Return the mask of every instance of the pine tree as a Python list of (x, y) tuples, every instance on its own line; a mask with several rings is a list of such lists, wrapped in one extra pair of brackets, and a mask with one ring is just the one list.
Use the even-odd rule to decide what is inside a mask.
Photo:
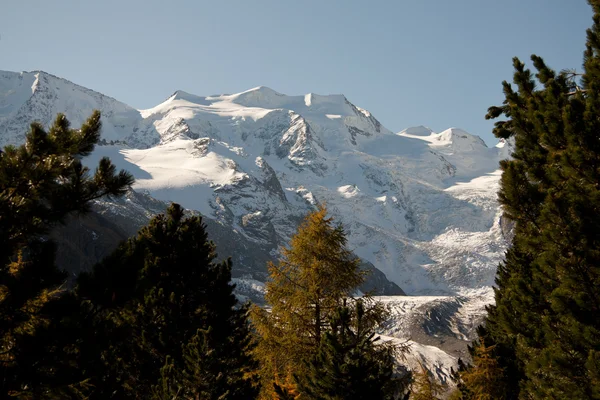
[(171, 357), (167, 356), (165, 364), (161, 369), (159, 383), (152, 388), (152, 400), (173, 400), (182, 399), (183, 383), (177, 381), (177, 377), (181, 374), (176, 369)]
[[(237, 359), (231, 362), (231, 356), (228, 360), (223, 358), (223, 350), (215, 346), (211, 327), (205, 330), (200, 330), (192, 338), (189, 343), (185, 344), (183, 349), (184, 367), (181, 376), (182, 393), (186, 398), (211, 399), (254, 399), (257, 394), (257, 389), (253, 387), (254, 381), (246, 375), (254, 373), (254, 364), (247, 356), (243, 365)], [(231, 343), (230, 345), (238, 345), (238, 343)], [(243, 333), (246, 338), (248, 333)], [(241, 358), (239, 354), (235, 356)]]
[(504, 262), (499, 268), (496, 284), (496, 306), (490, 307), (485, 329), (479, 332), (486, 344), (497, 346), (492, 354), (502, 371), (500, 386), (505, 387), (511, 398), (552, 399), (581, 399), (600, 398), (600, 211), (600, 142), (598, 138), (600, 127), (600, 1), (591, 0), (595, 21), (588, 33), (582, 75), (571, 71), (556, 72), (550, 69), (539, 56), (531, 56), (537, 74), (532, 74), (519, 59), (513, 59), (515, 88), (504, 81), (505, 102), (501, 107), (490, 107), (487, 118), (508, 117), (503, 121), (496, 122), (494, 132), (497, 137), (515, 140), (513, 159), (500, 163), (503, 171), (499, 198), (507, 217), (516, 223), (514, 240)]
[(45, 236), (53, 226), (63, 222), (68, 215), (75, 212), (82, 213), (87, 212), (91, 201), (106, 195), (120, 196), (133, 181), (132, 176), (123, 171), (116, 173), (115, 168), (107, 158), (101, 160), (92, 177), (79, 159), (84, 156), (89, 155), (100, 138), (100, 113), (96, 111), (78, 130), (73, 130), (64, 115), (59, 114), (47, 133), (39, 123), (32, 124), (24, 145), (19, 147), (7, 146), (0, 154), (0, 257), (0, 397), (15, 396), (26, 398), (55, 398), (78, 397), (88, 386), (77, 365), (77, 345), (72, 335), (79, 322), (70, 314), (78, 311), (78, 305), (62, 287), (67, 276), (55, 263), (55, 245)]
[[(156, 392), (157, 383), (161, 388), (175, 386), (164, 382), (165, 375), (184, 386), (179, 395), (186, 397), (244, 399), (254, 397), (255, 383), (252, 378), (253, 362), (249, 354), (251, 339), (247, 317), (248, 307), (239, 305), (233, 293), (230, 260), (216, 263), (215, 245), (209, 242), (201, 216), (184, 217), (184, 209), (173, 203), (166, 214), (157, 216), (133, 238), (122, 245), (108, 258), (96, 266), (91, 274), (83, 274), (79, 277), (78, 295), (87, 300), (98, 316), (97, 321), (108, 326), (109, 337), (105, 342), (107, 346), (100, 358), (110, 361), (94, 376), (104, 384), (96, 394), (96, 398), (104, 398), (116, 388), (120, 397), (147, 398)], [(174, 364), (173, 368), (164, 366), (167, 359)], [(95, 368), (93, 358), (89, 368)]]
[(340, 307), (332, 317), (330, 327), (325, 333), (317, 353), (307, 364), (307, 372), (303, 375), (294, 375), (299, 391), (305, 399), (341, 400), (394, 399), (407, 390), (408, 376), (400, 377), (395, 375), (395, 354), (399, 349), (390, 342), (381, 344), (375, 330), (383, 321), (387, 315), (380, 304), (363, 299), (358, 299), (352, 307)]
[(363, 274), (359, 269), (359, 260), (346, 247), (346, 240), (342, 226), (334, 226), (332, 218), (328, 218), (326, 208), (322, 206), (308, 215), (291, 240), (290, 247), (282, 250), (282, 256), (277, 265), (269, 264), (270, 279), (267, 283), (265, 299), (270, 308), (269, 312), (255, 306), (252, 315), (253, 323), (260, 339), (255, 353), (261, 364), (261, 373), (263, 384), (263, 397), (273, 395), (273, 381), (285, 386), (292, 383), (293, 374), (303, 375), (306, 367), (305, 361), (316, 353), (324, 333), (328, 327), (330, 319), (346, 298), (352, 294), (363, 280)]
[(444, 392), (443, 385), (430, 376), (430, 372), (426, 369), (422, 363), (419, 363), (419, 370), (415, 373), (413, 371), (413, 381), (411, 391), (410, 400), (437, 400), (441, 398), (439, 396)]

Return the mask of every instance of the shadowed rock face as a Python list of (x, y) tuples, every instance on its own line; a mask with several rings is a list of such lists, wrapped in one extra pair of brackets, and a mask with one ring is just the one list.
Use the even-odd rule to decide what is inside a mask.
[[(57, 264), (67, 269), (72, 280), (80, 271), (88, 271), (98, 262), (109, 254), (124, 240), (136, 234), (138, 230), (148, 223), (154, 215), (164, 212), (169, 204), (157, 200), (146, 194), (139, 193), (131, 190), (122, 199), (107, 199), (94, 202), (91, 213), (84, 215), (76, 215), (69, 218), (64, 226), (57, 227), (50, 235), (58, 243)], [(216, 244), (220, 260), (231, 256), (233, 263), (232, 277), (237, 279), (264, 282), (268, 279), (267, 262), (276, 262), (278, 251), (275, 245), (266, 243), (275, 243), (274, 239), (270, 241), (262, 240), (258, 243), (229, 227), (203, 216), (210, 239)], [(404, 295), (402, 289), (387, 279), (384, 274), (369, 263), (363, 263), (361, 267), (371, 272), (367, 280), (360, 290), (378, 295)], [(247, 225), (252, 225), (257, 231), (255, 236), (270, 234), (269, 221), (264, 221), (264, 216), (248, 217)], [(262, 301), (262, 294), (250, 285), (238, 284), (238, 292), (257, 302)], [(289, 221), (297, 225), (300, 221)], [(198, 214), (192, 210), (189, 214)]]
[(384, 273), (379, 270), (372, 264), (368, 262), (362, 262), (360, 268), (369, 272), (367, 280), (361, 285), (360, 290), (364, 293), (370, 293), (374, 295), (397, 295), (406, 296), (405, 292), (397, 285), (387, 279)]
[(58, 266), (68, 271), (70, 280), (74, 279), (81, 271), (90, 271), (94, 264), (110, 254), (118, 245), (122, 241), (130, 235), (111, 220), (96, 212), (92, 212), (84, 216), (72, 216), (67, 219), (65, 226), (58, 227), (51, 234), (52, 239), (57, 243), (57, 262)]

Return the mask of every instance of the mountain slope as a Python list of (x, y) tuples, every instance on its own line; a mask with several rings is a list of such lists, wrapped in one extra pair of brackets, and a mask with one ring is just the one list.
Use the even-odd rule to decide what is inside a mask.
[(47, 125), (56, 112), (65, 112), (76, 127), (95, 107), (103, 112), (103, 138), (118, 144), (99, 146), (84, 162), (95, 166), (100, 157), (109, 156), (117, 166), (129, 170), (136, 178), (135, 189), (146, 191), (158, 200), (179, 202), (234, 230), (251, 243), (275, 249), (286, 244), (302, 217), (318, 202), (326, 202), (331, 213), (346, 228), (350, 246), (357, 255), (374, 265), (409, 293), (454, 294), (491, 285), (497, 264), (506, 246), (500, 223), (500, 214), (496, 200), (498, 160), (508, 157), (508, 146), (487, 148), (481, 139), (454, 127), (438, 134), (424, 127), (411, 128), (396, 134), (383, 127), (373, 115), (349, 102), (343, 95), (317, 95), (287, 96), (265, 87), (258, 87), (238, 94), (202, 97), (179, 91), (154, 108), (138, 111), (118, 101), (43, 72), (21, 73), (0, 72), (0, 144), (21, 143), (28, 121), (36, 119)]
[(53, 121), (57, 113), (65, 113), (73, 126), (80, 126), (95, 108), (102, 111), (103, 139), (126, 141), (136, 147), (148, 147), (158, 142), (159, 136), (152, 126), (146, 124), (138, 111), (116, 100), (63, 79), (41, 71), (14, 73), (16, 72), (0, 71), (0, 148), (10, 144), (19, 144), (23, 142), (30, 123), (35, 120), (47, 126)]
[[(286, 96), (262, 87), (234, 95), (200, 97), (178, 92), (156, 108), (142, 111), (144, 117), (151, 120), (161, 136), (161, 144), (150, 149), (128, 149), (109, 147), (98, 149), (96, 156), (107, 155), (128, 167), (134, 164), (138, 169), (136, 188), (147, 190), (158, 199), (176, 201), (232, 226), (252, 239), (286, 243), (300, 218), (317, 202), (324, 202), (348, 230), (350, 244), (356, 253), (385, 272), (388, 277), (411, 292), (454, 293), (462, 289), (490, 285), (504, 246), (495, 197), (498, 161), (506, 154), (502, 148), (489, 148), (478, 138), (458, 129), (418, 136), (407, 133), (394, 134), (380, 125), (371, 114), (352, 105), (342, 96)], [(462, 244), (459, 252), (451, 246), (459, 236)], [(465, 264), (458, 260), (467, 259), (468, 278), (460, 270)], [(486, 241), (493, 245), (485, 249)]]
[[(57, 244), (57, 264), (64, 267), (74, 279), (80, 271), (89, 270), (116, 248), (119, 243), (134, 235), (157, 214), (166, 212), (169, 204), (156, 200), (147, 194), (130, 190), (121, 198), (106, 198), (93, 201), (90, 214), (71, 216), (64, 225), (54, 229), (51, 235)], [(220, 258), (231, 258), (234, 266), (232, 273), (236, 286), (236, 295), (247, 298), (259, 304), (263, 302), (264, 282), (268, 278), (267, 262), (276, 262), (277, 250), (273, 243), (267, 241), (262, 245), (250, 240), (229, 226), (203, 216), (203, 222), (207, 227), (209, 237), (215, 244)], [(384, 274), (369, 263), (363, 262), (360, 267), (371, 272), (359, 289), (363, 292), (385, 295), (404, 295), (403, 291), (396, 285), (386, 279)], [(197, 214), (194, 210), (188, 213)]]
[(102, 112), (103, 141), (84, 162), (94, 167), (100, 158), (108, 155), (119, 168), (127, 169), (136, 177), (135, 190), (122, 199), (97, 201), (92, 216), (72, 219), (68, 225), (53, 234), (60, 241), (59, 262), (78, 265), (72, 272), (89, 267), (173, 200), (203, 214), (221, 255), (234, 257), (234, 273), (239, 295), (259, 300), (266, 274), (265, 262), (276, 259), (281, 246), (285, 246), (304, 215), (320, 203), (326, 203), (330, 212), (346, 229), (349, 247), (365, 261), (364, 267), (375, 270), (366, 290), (377, 288), (382, 294), (402, 294), (400, 287), (413, 296), (380, 298), (392, 308), (393, 316), (383, 334), (393, 340), (414, 339), (412, 364), (423, 361), (444, 381), (459, 357), (466, 357), (466, 347), (493, 297), (491, 289), (496, 270), (510, 239), (511, 224), (503, 219), (495, 196), (499, 186), (498, 162), (512, 154), (512, 144), (503, 142), (489, 149), (481, 139), (455, 127), (438, 133), (420, 125), (394, 133), (382, 126), (371, 113), (352, 104), (342, 95), (316, 95), (288, 96), (262, 86), (236, 94), (202, 97), (178, 90), (160, 104), (148, 110), (136, 110), (116, 100), (41, 71), (18, 73), (0, 71), (0, 146), (22, 143), (30, 121), (37, 120), (48, 126), (58, 112), (65, 113), (74, 126), (80, 125), (96, 108)]

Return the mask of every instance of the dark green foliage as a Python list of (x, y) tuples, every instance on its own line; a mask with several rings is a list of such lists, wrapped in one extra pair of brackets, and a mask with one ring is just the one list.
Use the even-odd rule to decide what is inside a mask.
[(183, 390), (183, 384), (177, 380), (177, 376), (180, 375), (176, 369), (170, 356), (168, 356), (166, 360), (165, 365), (161, 368), (159, 384), (153, 387), (151, 399), (156, 400), (173, 400), (181, 398), (180, 396)]
[[(247, 352), (250, 346), (250, 336), (247, 321), (247, 307), (240, 307), (234, 295), (231, 283), (231, 264), (229, 260), (216, 263), (215, 247), (208, 239), (202, 219), (196, 216), (185, 218), (181, 207), (173, 203), (166, 215), (157, 216), (133, 238), (118, 248), (115, 253), (94, 268), (92, 274), (80, 274), (78, 292), (99, 315), (96, 319), (111, 336), (100, 358), (112, 360), (106, 366), (108, 378), (99, 373), (96, 379), (113, 383), (98, 385), (97, 398), (105, 398), (114, 386), (121, 397), (147, 398), (167, 389), (179, 391), (182, 397), (217, 399), (225, 396), (230, 399), (250, 398), (255, 391), (251, 377), (253, 363)], [(165, 376), (172, 381), (165, 383)]]
[(393, 399), (406, 390), (410, 379), (407, 375), (402, 379), (394, 376), (394, 353), (397, 349), (389, 344), (379, 342), (375, 329), (382, 314), (377, 304), (368, 308), (363, 300), (357, 300), (353, 307), (340, 307), (332, 318), (329, 330), (325, 332), (317, 353), (308, 363), (307, 374), (300, 376), (296, 375), (297, 386), (302, 398), (311, 399), (347, 400), (374, 399)]
[(4, 261), (14, 253), (15, 249), (44, 233), (54, 224), (63, 221), (68, 214), (75, 211), (83, 212), (88, 210), (90, 201), (105, 195), (121, 195), (133, 181), (132, 176), (123, 171), (115, 174), (115, 168), (107, 158), (102, 159), (93, 176), (89, 176), (89, 170), (81, 164), (80, 158), (89, 154), (100, 137), (101, 124), (99, 111), (94, 113), (79, 130), (70, 129), (69, 123), (63, 114), (59, 114), (47, 133), (39, 123), (33, 123), (26, 137), (26, 144), (19, 147), (7, 146), (0, 155), (0, 241), (3, 245), (0, 251), (0, 259)]
[[(251, 360), (239, 351), (239, 344), (234, 341), (227, 343), (229, 351), (237, 349), (240, 354), (236, 354), (235, 358), (230, 355), (224, 355), (223, 349), (215, 345), (214, 335), (211, 328), (207, 330), (199, 331), (184, 348), (184, 385), (188, 394), (203, 399), (248, 399), (256, 397), (257, 390), (251, 386), (255, 383), (246, 374), (253, 373)], [(244, 338), (248, 333), (244, 332)]]
[(491, 352), (502, 372), (500, 385), (507, 390), (500, 398), (557, 399), (583, 399), (600, 398), (600, 380), (598, 358), (600, 351), (600, 186), (600, 9), (600, 1), (593, 0), (594, 24), (588, 31), (583, 74), (579, 76), (571, 71), (556, 72), (547, 67), (541, 57), (531, 56), (536, 72), (535, 77), (518, 59), (514, 59), (514, 87), (504, 81), (505, 101), (501, 107), (490, 107), (487, 118), (507, 117), (505, 121), (496, 122), (494, 131), (497, 137), (515, 139), (515, 150), (512, 160), (501, 163), (503, 172), (499, 197), (507, 217), (516, 222), (513, 245), (499, 269), (497, 279), (496, 306), (490, 307), (485, 329), (480, 330), (480, 339), (495, 350)]
[(69, 213), (88, 211), (90, 201), (106, 195), (121, 195), (133, 181), (132, 176), (123, 171), (117, 173), (108, 159), (102, 159), (94, 174), (90, 176), (88, 169), (81, 164), (80, 158), (90, 153), (99, 139), (101, 126), (99, 111), (94, 113), (79, 130), (71, 129), (65, 115), (59, 114), (47, 133), (39, 123), (32, 124), (24, 145), (19, 147), (7, 146), (0, 154), (0, 266), (0, 397), (14, 396), (22, 398), (67, 398), (81, 396), (89, 387), (78, 366), (78, 339), (75, 334), (79, 326), (76, 316), (79, 309), (78, 302), (62, 288), (67, 275), (55, 264), (55, 245), (44, 237), (53, 226), (64, 221)]
[(252, 387), (253, 381), (246, 373), (252, 372), (250, 368), (252, 364), (248, 362), (246, 366), (241, 365), (239, 361), (223, 358), (223, 351), (211, 344), (213, 340), (210, 327), (208, 330), (199, 330), (188, 343), (183, 345), (183, 356), (184, 360), (182, 370), (177, 370), (169, 356), (161, 372), (159, 383), (153, 390), (153, 399), (160, 400), (170, 400), (175, 398), (190, 399), (251, 399), (256, 397), (257, 390)]

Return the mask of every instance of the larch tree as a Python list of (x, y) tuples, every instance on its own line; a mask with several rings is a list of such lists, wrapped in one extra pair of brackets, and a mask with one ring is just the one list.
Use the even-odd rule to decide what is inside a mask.
[(458, 373), (460, 382), (458, 391), (452, 399), (471, 400), (503, 400), (508, 398), (512, 395), (503, 384), (503, 380), (504, 374), (498, 362), (497, 352), (494, 352), (496, 346), (486, 346), (483, 341), (475, 345), (471, 350), (475, 367), (471, 368), (465, 368)]
[(346, 238), (342, 227), (334, 225), (332, 218), (328, 217), (326, 208), (322, 206), (307, 216), (291, 240), (289, 248), (282, 249), (282, 256), (278, 263), (269, 265), (270, 278), (266, 285), (265, 299), (269, 309), (254, 308), (252, 315), (253, 323), (259, 337), (258, 345), (255, 353), (261, 364), (261, 375), (263, 383), (263, 397), (273, 396), (273, 382), (277, 383), (280, 388), (292, 385), (294, 374), (301, 375), (307, 371), (306, 361), (316, 354), (324, 334), (329, 327), (330, 320), (347, 297), (351, 296), (365, 277), (359, 268), (359, 260), (346, 248)]
[(422, 363), (419, 363), (419, 367), (417, 371), (413, 371), (413, 380), (409, 400), (439, 400), (444, 391), (443, 385), (436, 380)]

